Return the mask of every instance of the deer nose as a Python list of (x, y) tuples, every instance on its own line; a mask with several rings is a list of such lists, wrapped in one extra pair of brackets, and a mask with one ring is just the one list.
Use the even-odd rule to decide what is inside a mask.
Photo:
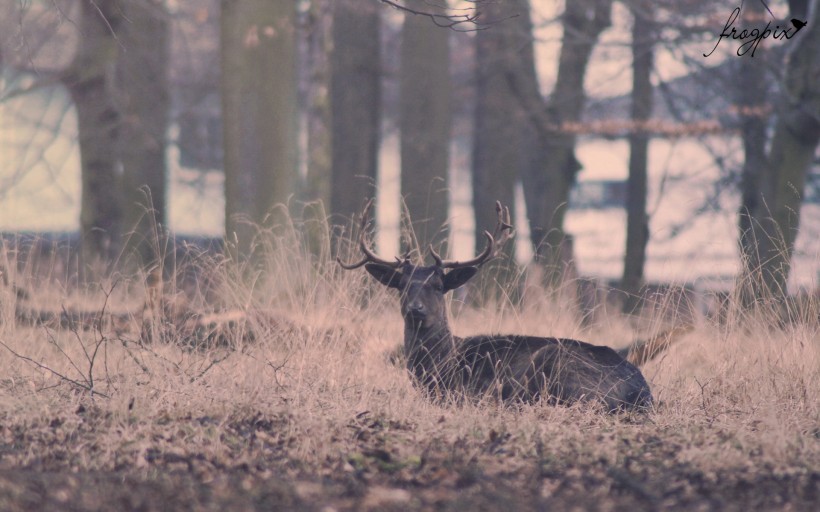
[(419, 300), (412, 300), (408, 305), (408, 312), (414, 315), (419, 316), (426, 314), (426, 310), (423, 303)]

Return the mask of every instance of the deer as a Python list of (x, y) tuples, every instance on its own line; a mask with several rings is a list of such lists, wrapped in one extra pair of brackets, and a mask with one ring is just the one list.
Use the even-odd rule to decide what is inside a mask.
[(445, 260), (430, 246), (429, 251), (434, 263), (428, 266), (412, 264), (408, 254), (391, 261), (380, 257), (369, 248), (366, 235), (372, 198), (366, 205), (362, 214), (358, 243), (363, 258), (348, 264), (337, 257), (337, 263), (347, 271), (362, 267), (381, 284), (399, 292), (401, 313), (404, 321), (404, 353), (407, 369), (419, 387), (433, 398), (476, 398), (491, 397), (504, 403), (544, 401), (551, 405), (570, 405), (581, 402), (600, 404), (608, 413), (650, 410), (653, 400), (649, 386), (638, 368), (613, 349), (572, 339), (523, 335), (479, 335), (462, 338), (454, 335), (449, 326), (446, 294), (464, 285), (478, 273), (480, 267), (498, 255), (504, 244), (514, 236), (509, 209), (496, 202), (498, 222), (493, 234), (485, 230), (486, 246), (475, 258), (465, 261)]

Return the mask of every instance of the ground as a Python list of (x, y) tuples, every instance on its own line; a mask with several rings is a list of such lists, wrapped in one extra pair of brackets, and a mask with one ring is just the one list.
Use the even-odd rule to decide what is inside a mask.
[[(591, 410), (527, 411), (527, 422), (542, 414), (546, 423), (561, 420), (558, 429), (582, 429), (559, 437), (560, 447), (542, 445), (548, 441), (525, 431), (503, 432), (477, 427), (465, 435), (453, 434), (453, 421), (458, 422), (458, 409), (442, 416), (440, 434), (422, 435), (423, 428), (404, 418), (381, 417), (365, 411), (349, 417), (345, 424), (329, 424), (323, 436), (334, 444), (321, 459), (301, 454), (304, 423), (286, 412), (245, 411), (231, 418), (160, 416), (149, 421), (113, 415), (97, 407), (82, 405), (19, 424), (3, 421), (0, 460), (0, 510), (564, 510), (815, 510), (820, 501), (820, 469), (816, 457), (820, 428), (804, 440), (815, 444), (814, 459), (781, 464), (768, 459), (763, 453), (742, 453), (742, 441), (718, 424), (701, 423), (703, 443), (725, 444), (741, 459), (728, 465), (686, 460), (693, 432), (653, 422), (653, 414), (595, 418)], [(510, 420), (511, 411), (498, 411), (501, 421)]]

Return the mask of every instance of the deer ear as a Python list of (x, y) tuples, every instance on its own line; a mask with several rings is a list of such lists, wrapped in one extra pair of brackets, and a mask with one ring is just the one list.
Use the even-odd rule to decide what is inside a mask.
[(400, 280), (402, 276), (401, 271), (393, 267), (376, 263), (369, 263), (365, 265), (365, 270), (369, 273), (382, 284), (388, 287), (400, 289)]
[(457, 268), (444, 275), (443, 281), (444, 291), (452, 290), (460, 287), (472, 278), (478, 272), (478, 267), (473, 266), (469, 267)]

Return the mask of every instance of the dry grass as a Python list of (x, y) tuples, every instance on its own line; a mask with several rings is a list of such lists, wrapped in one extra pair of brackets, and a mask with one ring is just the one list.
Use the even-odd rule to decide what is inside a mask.
[[(342, 272), (326, 254), (311, 256), (293, 231), (287, 241), (268, 244), (265, 265), (255, 273), (216, 260), (200, 264), (199, 273), (208, 278), (207, 289), (186, 290), (189, 307), (204, 312), (236, 307), (248, 314), (243, 328), (256, 334), (251, 341), (237, 331), (230, 345), (190, 349), (187, 340), (166, 336), (165, 342), (141, 342), (142, 318), (138, 306), (146, 295), (141, 278), (105, 280), (100, 286), (68, 291), (52, 280), (41, 281), (4, 253), (10, 281), (28, 289), (30, 298), (19, 298), (9, 285), (0, 290), (0, 509), (266, 509), (541, 509), (545, 507), (595, 509), (809, 509), (820, 501), (820, 306), (813, 302), (811, 319), (775, 328), (764, 314), (748, 316), (732, 327), (703, 320), (685, 338), (643, 369), (659, 403), (650, 415), (607, 416), (582, 406), (567, 408), (542, 405), (504, 407), (494, 404), (431, 405), (413, 386), (404, 370), (391, 364), (389, 355), (401, 342), (402, 326), (395, 297), (370, 282), (363, 272)], [(591, 326), (580, 327), (571, 308), (545, 300), (522, 309), (455, 307), (454, 331), (459, 334), (498, 331), (579, 337), (596, 343), (623, 347), (631, 335), (628, 321), (611, 315)], [(26, 308), (73, 304), (95, 311), (135, 311), (129, 328), (59, 329), (16, 325), (15, 309), (25, 303)], [(166, 296), (184, 291), (166, 287)]]

